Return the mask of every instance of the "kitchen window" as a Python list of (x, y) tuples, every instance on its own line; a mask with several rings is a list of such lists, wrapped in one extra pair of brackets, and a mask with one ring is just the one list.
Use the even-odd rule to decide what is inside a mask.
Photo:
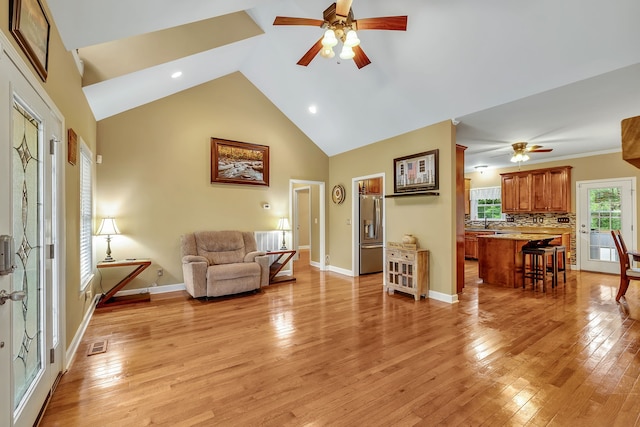
[(504, 214), (502, 213), (501, 200), (501, 187), (496, 187), (474, 188), (470, 190), (471, 212), (471, 220), (484, 220), (485, 218), (488, 220), (504, 220)]

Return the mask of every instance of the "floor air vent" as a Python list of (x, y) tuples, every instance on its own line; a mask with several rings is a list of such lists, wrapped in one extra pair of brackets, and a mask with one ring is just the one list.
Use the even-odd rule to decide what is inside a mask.
[(89, 348), (88, 355), (89, 356), (97, 354), (104, 353), (107, 351), (107, 342), (108, 341), (105, 340), (92, 343)]

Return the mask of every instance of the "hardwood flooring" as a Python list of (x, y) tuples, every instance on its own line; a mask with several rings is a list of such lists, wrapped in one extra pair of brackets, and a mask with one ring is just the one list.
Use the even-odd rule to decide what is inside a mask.
[[(191, 300), (185, 293), (154, 295), (151, 302), (96, 311), (71, 369), (64, 375), (41, 421), (41, 426), (325, 426), (410, 426), (415, 425), (508, 426), (639, 426), (640, 400), (640, 291), (632, 284), (624, 304), (615, 304), (618, 276), (570, 271), (566, 285), (548, 293), (478, 284), (476, 261), (466, 261), (466, 287), (457, 305), (431, 300), (414, 301), (409, 295), (383, 293), (380, 274), (351, 278), (296, 265), (294, 283), (271, 286), (260, 293), (210, 301)], [(108, 339), (108, 350), (101, 354), (86, 356), (90, 343)]]

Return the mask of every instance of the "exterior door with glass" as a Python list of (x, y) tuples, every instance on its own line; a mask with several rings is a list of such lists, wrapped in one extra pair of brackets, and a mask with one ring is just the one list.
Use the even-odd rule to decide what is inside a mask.
[(56, 230), (54, 223), (55, 199), (53, 190), (57, 183), (53, 150), (62, 133), (62, 123), (9, 59), (3, 50), (0, 60), (0, 119), (7, 124), (0, 137), (0, 206), (0, 234), (13, 237), (4, 259), (12, 259), (15, 268), (0, 277), (0, 289), (13, 296), (0, 306), (0, 386), (0, 425), (13, 426), (32, 426), (62, 366), (59, 320), (59, 300), (56, 265), (54, 261)]
[(578, 207), (577, 236), (579, 251), (580, 269), (597, 272), (619, 274), (619, 263), (617, 251), (611, 235), (611, 230), (620, 230), (628, 248), (636, 248), (635, 240), (636, 204), (634, 198), (635, 178), (622, 178), (613, 180), (591, 181), (578, 182)]

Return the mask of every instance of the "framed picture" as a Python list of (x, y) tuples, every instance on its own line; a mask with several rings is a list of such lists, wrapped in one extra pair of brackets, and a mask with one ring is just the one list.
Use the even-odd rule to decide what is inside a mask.
[(69, 127), (67, 136), (68, 140), (68, 162), (72, 165), (76, 165), (77, 159), (77, 152), (78, 148), (77, 141), (77, 135), (73, 129)]
[(438, 149), (437, 149), (394, 159), (394, 193), (402, 193), (423, 192), (435, 190), (439, 189), (438, 178)]
[(38, 0), (10, 0), (10, 26), (11, 32), (43, 81), (46, 81), (48, 72), (48, 49), (50, 30), (50, 25), (43, 8)]
[(215, 138), (211, 138), (211, 183), (218, 183), (243, 184), (269, 186), (269, 146), (227, 140)]

